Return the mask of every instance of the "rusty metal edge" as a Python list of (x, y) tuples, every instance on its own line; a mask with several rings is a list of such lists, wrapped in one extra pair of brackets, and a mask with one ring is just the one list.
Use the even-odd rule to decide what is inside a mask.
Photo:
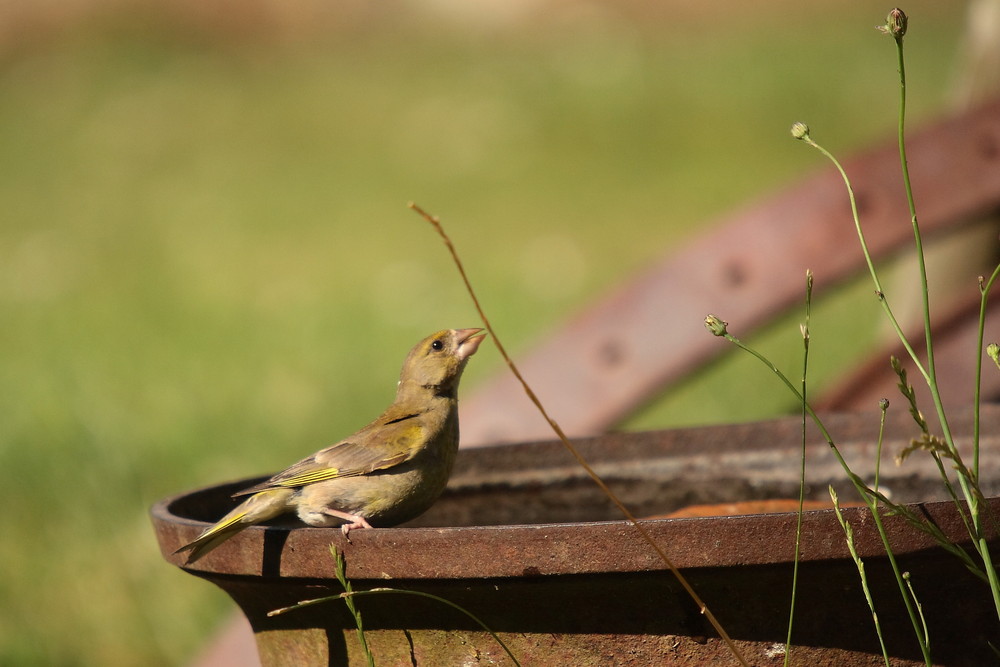
[[(327, 578), (333, 575), (329, 551), (332, 545), (348, 554), (349, 576), (367, 579), (467, 578), (657, 571), (665, 567), (631, 524), (624, 521), (418, 528), (402, 527), (355, 531), (347, 544), (338, 530), (306, 527), (250, 527), (195, 564), (186, 566), (183, 557), (172, 552), (198, 535), (208, 524), (173, 512), (179, 500), (222, 487), (246, 486), (254, 480), (243, 480), (168, 497), (152, 506), (151, 514), (164, 559), (193, 573), (305, 578)], [(780, 514), (643, 520), (643, 525), (680, 568), (789, 563), (793, 552), (795, 513)], [(734, 441), (726, 435), (755, 433), (744, 441), (749, 451), (786, 432), (791, 419), (756, 423), (679, 429), (663, 432), (667, 448), (678, 440), (699, 439), (715, 448)], [(815, 562), (849, 557), (832, 510), (813, 510), (804, 514), (802, 560)], [(952, 502), (909, 504), (910, 509), (933, 520), (957, 544), (967, 543), (969, 538)], [(885, 518), (896, 554), (916, 553), (937, 547), (931, 538), (907, 525), (899, 516)], [(854, 525), (858, 550), (863, 557), (884, 555), (867, 509), (849, 508), (844, 512)], [(864, 446), (871, 415), (831, 416), (831, 422)], [(631, 438), (641, 442), (650, 433), (608, 435), (615, 444), (613, 454)], [(984, 424), (991, 428), (1000, 416), (1000, 406), (984, 407)], [(464, 452), (469, 458), (485, 457), (505, 445)], [(967, 414), (955, 422), (959, 436), (966, 428)], [(989, 507), (1000, 513), (1000, 499), (990, 499)], [(524, 443), (526, 448), (536, 445), (552, 448), (552, 442)]]

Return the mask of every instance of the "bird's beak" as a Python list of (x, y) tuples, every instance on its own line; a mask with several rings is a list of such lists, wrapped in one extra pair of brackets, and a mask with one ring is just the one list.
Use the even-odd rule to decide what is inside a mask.
[(466, 359), (474, 354), (484, 339), (485, 335), (483, 328), (470, 328), (466, 329), (455, 330), (455, 334), (458, 341), (458, 346), (456, 350), (456, 356), (461, 360)]

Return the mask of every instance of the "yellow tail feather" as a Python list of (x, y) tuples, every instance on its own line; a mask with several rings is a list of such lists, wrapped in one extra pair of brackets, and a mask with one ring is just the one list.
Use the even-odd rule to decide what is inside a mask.
[(289, 502), (295, 492), (289, 489), (277, 489), (259, 492), (246, 500), (215, 524), (208, 528), (197, 538), (190, 543), (179, 548), (173, 553), (190, 552), (186, 564), (190, 564), (196, 561), (240, 531), (248, 527), (274, 518), (291, 508)]
[(195, 562), (210, 551), (221, 544), (229, 538), (250, 525), (242, 523), (242, 519), (247, 515), (244, 511), (231, 517), (227, 517), (208, 529), (192, 542), (178, 549), (174, 553), (180, 553), (186, 551), (190, 551), (187, 561), (188, 564)]

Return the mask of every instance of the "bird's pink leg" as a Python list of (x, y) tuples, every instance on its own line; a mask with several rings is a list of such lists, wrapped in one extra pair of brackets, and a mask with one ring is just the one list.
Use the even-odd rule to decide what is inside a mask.
[(340, 511), (330, 508), (323, 508), (323, 513), (342, 519), (348, 522), (341, 525), (341, 531), (350, 543), (349, 533), (351, 530), (360, 528), (367, 529), (373, 528), (364, 517)]

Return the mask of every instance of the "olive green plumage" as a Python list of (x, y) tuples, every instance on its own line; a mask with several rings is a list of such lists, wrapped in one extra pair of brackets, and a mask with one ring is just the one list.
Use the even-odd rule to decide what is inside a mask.
[(233, 495), (250, 497), (177, 552), (190, 551), (188, 563), (194, 562), (242, 529), (274, 518), (287, 512), (294, 512), (309, 526), (340, 526), (346, 536), (352, 529), (395, 525), (416, 517), (430, 507), (444, 489), (452, 469), (459, 443), (457, 389), (463, 369), (482, 341), (481, 329), (440, 330), (414, 346), (403, 364), (395, 400), (383, 414), (355, 434), (296, 463), (262, 483)]

